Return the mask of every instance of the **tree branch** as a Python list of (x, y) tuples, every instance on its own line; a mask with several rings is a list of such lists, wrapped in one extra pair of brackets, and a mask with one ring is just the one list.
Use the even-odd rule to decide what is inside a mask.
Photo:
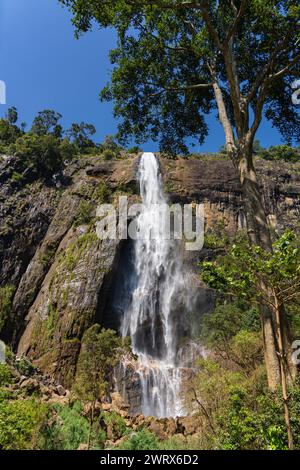
[(269, 77), (270, 80), (273, 80), (285, 75), (286, 73), (290, 71), (291, 67), (292, 67), (299, 62), (300, 62), (300, 52), (288, 65), (281, 70)]
[[(247, 0), (242, 0), (241, 3), (239, 11), (238, 11), (235, 19), (226, 36), (226, 42), (228, 43), (229, 41), (235, 33), (240, 22), (245, 12), (246, 7), (248, 2)], [(234, 7), (234, 8), (237, 12), (237, 9), (233, 3), (232, 1), (231, 3)]]
[(157, 92), (150, 95), (151, 96), (156, 96), (165, 92), (170, 91), (174, 91), (183, 92), (191, 90), (204, 89), (205, 89), (209, 88), (213, 86), (213, 83), (210, 83), (206, 84), (198, 84), (181, 87), (167, 87)]

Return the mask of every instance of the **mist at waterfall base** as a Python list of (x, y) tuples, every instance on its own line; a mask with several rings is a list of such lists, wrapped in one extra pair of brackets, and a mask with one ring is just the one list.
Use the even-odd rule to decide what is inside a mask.
[[(118, 294), (114, 300), (115, 308), (121, 313), (120, 330), (123, 337), (130, 336), (133, 352), (138, 357), (133, 371), (138, 377), (141, 396), (141, 411), (145, 416), (166, 417), (176, 417), (184, 414), (184, 408), (181, 397), (181, 387), (183, 375), (185, 370), (182, 351), (180, 351), (180, 342), (188, 329), (187, 321), (191, 303), (190, 293), (192, 289), (188, 285), (188, 278), (185, 274), (182, 261), (182, 244), (166, 235), (168, 229), (163, 211), (167, 210), (167, 201), (163, 191), (163, 184), (158, 160), (153, 153), (143, 153), (139, 163), (138, 176), (143, 209), (136, 221), (139, 237), (132, 244), (126, 263), (128, 268), (119, 285)], [(120, 367), (119, 373), (126, 375), (132, 366), (124, 360)], [(156, 211), (162, 211), (159, 215)]]

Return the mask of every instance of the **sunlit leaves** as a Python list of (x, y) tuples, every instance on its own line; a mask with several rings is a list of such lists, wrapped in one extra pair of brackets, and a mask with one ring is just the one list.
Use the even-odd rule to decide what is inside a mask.
[(247, 242), (242, 240), (231, 247), (227, 256), (221, 258), (214, 262), (206, 262), (201, 264), (201, 274), (204, 281), (213, 288), (225, 292), (241, 297), (259, 302), (269, 302), (266, 298), (266, 291), (260, 287), (263, 285), (268, 286), (278, 297), (280, 301), (287, 302), (296, 298), (300, 291), (300, 253), (297, 241), (296, 236), (293, 232), (288, 230), (273, 243), (273, 252), (268, 252), (257, 246), (250, 247)]

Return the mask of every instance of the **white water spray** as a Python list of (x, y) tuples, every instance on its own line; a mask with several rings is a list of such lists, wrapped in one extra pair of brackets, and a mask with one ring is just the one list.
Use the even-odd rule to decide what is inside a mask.
[(168, 227), (166, 215), (167, 203), (164, 196), (159, 164), (154, 154), (150, 153), (144, 153), (141, 158), (139, 168), (140, 191), (143, 205), (143, 210), (137, 220), (137, 225), (139, 236), (135, 242), (134, 251), (134, 258), (136, 273), (136, 284), (133, 290), (130, 303), (125, 311), (121, 328), (123, 336), (131, 336), (133, 351), (138, 357), (138, 372), (140, 379), (142, 394), (142, 414), (160, 417), (180, 416), (183, 412), (180, 396), (181, 378), (181, 369), (176, 357), (178, 349), (178, 337), (175, 318), (178, 314), (185, 315), (186, 293), (179, 246), (176, 242), (168, 237)]

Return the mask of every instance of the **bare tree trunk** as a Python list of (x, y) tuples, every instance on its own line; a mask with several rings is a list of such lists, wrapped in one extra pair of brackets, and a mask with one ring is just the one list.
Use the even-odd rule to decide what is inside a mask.
[(278, 344), (279, 359), (281, 376), (281, 381), (282, 397), (284, 409), (284, 415), (287, 432), (288, 438), (288, 444), (289, 450), (293, 450), (294, 448), (293, 436), (290, 418), (289, 404), (289, 400), (287, 388), (287, 364), (283, 341), (282, 328), (280, 307), (278, 303), (276, 294), (274, 293), (275, 306), (276, 320), (276, 329)]
[[(219, 112), (219, 118), (224, 130), (226, 142), (227, 151), (238, 173), (242, 189), (244, 209), (249, 240), (251, 244), (260, 246), (267, 251), (272, 251), (272, 246), (267, 218), (263, 204), (263, 200), (257, 180), (257, 176), (253, 163), (253, 144), (254, 132), (248, 132), (248, 122), (240, 122), (238, 127), (240, 131), (237, 144), (235, 141), (232, 126), (230, 122), (220, 86), (217, 79), (214, 64), (207, 64), (211, 73), (213, 84), (213, 88)], [(275, 391), (281, 382), (281, 378), (276, 331), (276, 327), (275, 312), (265, 306), (261, 306), (260, 310), (263, 335), (264, 353), (269, 389)], [(291, 359), (290, 334), (289, 327), (283, 307), (281, 308), (281, 319), (283, 343), (284, 351), (288, 351), (287, 360), (289, 367), (291, 379), (296, 376), (296, 369)], [(260, 288), (268, 294), (268, 287), (263, 285)], [(248, 112), (243, 117), (248, 120)], [(242, 114), (238, 117), (242, 119)]]
[(95, 402), (93, 399), (91, 411), (90, 424), (89, 429), (88, 440), (87, 447), (88, 445), (88, 450), (90, 450), (91, 439), (92, 429), (94, 418), (94, 414)]
[[(268, 223), (262, 200), (262, 196), (259, 187), (255, 170), (252, 161), (252, 151), (251, 146), (244, 149), (244, 155), (240, 155), (238, 161), (238, 171), (243, 193), (243, 200), (248, 236), (251, 244), (260, 246), (267, 251), (272, 251), (272, 246)], [(263, 332), (264, 352), (267, 371), (268, 381), (269, 388), (274, 391), (280, 382), (280, 377), (281, 373), (278, 355), (278, 343), (276, 331), (276, 312), (265, 306), (261, 306), (261, 319)], [(288, 381), (292, 382), (296, 375), (296, 367), (292, 361), (291, 338), (290, 330), (283, 305), (280, 308), (280, 320), (282, 336), (283, 348), (286, 354), (286, 367), (288, 375)], [(269, 295), (267, 286), (261, 285), (261, 290)]]

